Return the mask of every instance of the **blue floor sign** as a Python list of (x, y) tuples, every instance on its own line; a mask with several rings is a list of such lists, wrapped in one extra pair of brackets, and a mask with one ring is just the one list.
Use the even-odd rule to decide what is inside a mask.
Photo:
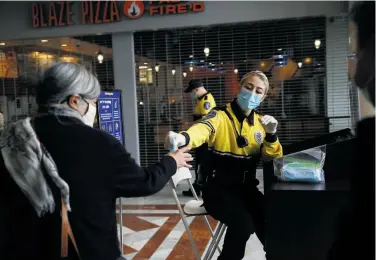
[(121, 91), (101, 91), (100, 95), (98, 99), (98, 106), (99, 128), (104, 131), (110, 134), (120, 141), (124, 145), (122, 124), (121, 101)]

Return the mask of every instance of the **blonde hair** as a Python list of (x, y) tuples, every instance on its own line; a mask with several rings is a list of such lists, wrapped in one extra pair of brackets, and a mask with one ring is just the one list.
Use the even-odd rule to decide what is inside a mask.
[(256, 76), (262, 80), (266, 87), (265, 91), (265, 95), (266, 95), (269, 89), (269, 81), (266, 75), (262, 72), (258, 70), (254, 70), (256, 71), (252, 71), (244, 75), (240, 82), (240, 86), (242, 86), (246, 79), (252, 76)]

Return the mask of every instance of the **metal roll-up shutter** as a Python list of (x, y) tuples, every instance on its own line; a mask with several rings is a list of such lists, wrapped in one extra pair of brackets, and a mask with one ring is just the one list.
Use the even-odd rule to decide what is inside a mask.
[[(347, 50), (348, 45), (347, 20), (343, 18), (309, 17), (311, 18), (292, 19), (233, 24), (196, 28), (187, 28), (135, 33), (134, 38), (135, 45), (141, 161), (142, 166), (155, 162), (166, 152), (163, 147), (164, 137), (169, 130), (177, 131), (184, 130), (186, 125), (183, 121), (190, 121), (195, 103), (183, 92), (190, 79), (202, 79), (209, 92), (213, 93), (218, 105), (225, 104), (234, 98), (238, 90), (238, 82), (244, 74), (252, 70), (261, 70), (269, 77), (270, 85), (268, 96), (261, 106), (260, 110), (277, 118), (279, 122), (278, 135), (282, 144), (287, 145), (344, 128), (350, 127), (358, 110), (357, 106), (350, 106), (351, 98), (358, 99), (348, 87)], [(282, 60), (274, 59), (275, 55), (284, 55)], [(207, 56), (204, 52), (205, 47), (210, 50)], [(285, 66), (279, 66), (281, 61)]]
[[(112, 40), (111, 35), (104, 35), (100, 36), (93, 36), (70, 38), (72, 37), (47, 38), (41, 39), (10, 41), (0, 41), (0, 112), (4, 115), (5, 124), (30, 116), (35, 116), (37, 112), (37, 107), (35, 99), (35, 90), (30, 87), (32, 82), (48, 67), (57, 62), (69, 62), (78, 63), (83, 65), (97, 76), (103, 88), (111, 89), (114, 85), (113, 75), (112, 52)], [(98, 53), (103, 55), (103, 60), (101, 64), (98, 59)]]
[(347, 16), (341, 16), (337, 17), (331, 17), (326, 20), (327, 25), (326, 38), (327, 46), (326, 59), (327, 89), (326, 87), (327, 114), (329, 121), (329, 127), (331, 132), (346, 128), (354, 128), (359, 118), (359, 101), (357, 88), (351, 83), (350, 74), (351, 67), (354, 63), (353, 56), (349, 50), (349, 26)]

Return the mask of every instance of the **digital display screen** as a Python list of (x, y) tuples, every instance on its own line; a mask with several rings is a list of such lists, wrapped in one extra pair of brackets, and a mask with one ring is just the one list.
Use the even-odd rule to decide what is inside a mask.
[(121, 91), (101, 91), (100, 95), (98, 99), (98, 125), (100, 129), (108, 133), (118, 139), (124, 146), (123, 127), (121, 105)]

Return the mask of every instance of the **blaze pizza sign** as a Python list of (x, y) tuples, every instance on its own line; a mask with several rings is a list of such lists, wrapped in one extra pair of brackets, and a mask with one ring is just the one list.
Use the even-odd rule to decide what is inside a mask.
[[(33, 3), (31, 9), (33, 28), (54, 27), (59, 27), (73, 25), (78, 23), (83, 24), (97, 24), (118, 22), (124, 19), (138, 19), (145, 16), (183, 15), (183, 14), (204, 12), (205, 7), (204, 2), (190, 1), (126, 1), (121, 2), (113, 0), (105, 1), (81, 1), (77, 2), (63, 1), (52, 1), (45, 3)], [(73, 10), (79, 10), (79, 14), (74, 13)]]

